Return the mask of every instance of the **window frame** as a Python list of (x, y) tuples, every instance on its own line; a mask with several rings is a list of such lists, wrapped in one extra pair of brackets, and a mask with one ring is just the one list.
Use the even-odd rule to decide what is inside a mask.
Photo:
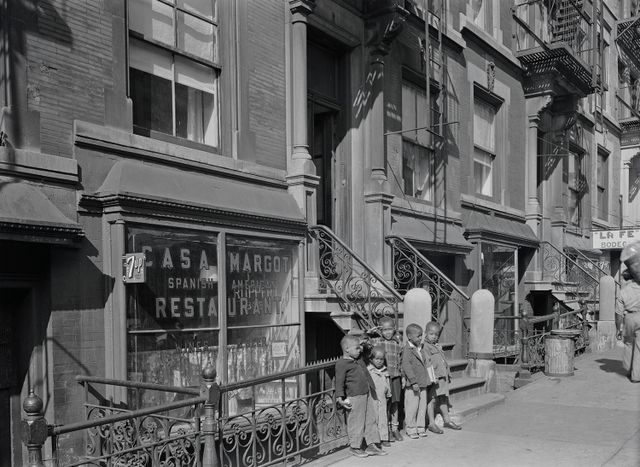
[[(473, 118), (472, 123), (472, 140), (473, 154), (471, 158), (471, 169), (473, 180), (473, 186), (472, 188), (474, 195), (493, 200), (500, 191), (497, 185), (499, 181), (496, 176), (496, 163), (499, 155), (503, 153), (503, 145), (501, 138), (500, 126), (502, 120), (501, 116), (503, 109), (504, 99), (483, 86), (474, 82), (472, 97), (472, 114)], [(494, 111), (492, 127), (493, 131), (493, 148), (487, 147), (477, 141), (475, 128), (476, 106), (476, 102), (480, 102)], [(490, 194), (483, 193), (476, 189), (477, 182), (475, 174), (476, 164), (488, 165), (478, 160), (477, 154), (490, 155), (491, 159), (490, 173), (491, 189)]]
[[(173, 2), (166, 0), (149, 0), (172, 8), (173, 45), (168, 44), (131, 29), (130, 11), (128, 7), (126, 20), (127, 28), (127, 61), (126, 65), (127, 81), (127, 95), (133, 102), (131, 79), (131, 43), (132, 39), (143, 43), (148, 46), (156, 47), (162, 52), (170, 55), (172, 73), (171, 86), (171, 103), (172, 111), (171, 120), (172, 134), (167, 133), (133, 124), (133, 133), (139, 135), (177, 144), (218, 154), (222, 154), (223, 138), (222, 128), (220, 124), (223, 111), (223, 103), (221, 98), (222, 54), (224, 49), (220, 40), (222, 36), (220, 20), (224, 3), (217, 0), (211, 0), (213, 15), (209, 18), (191, 10), (179, 6), (177, 0)], [(214, 96), (214, 110), (217, 114), (216, 144), (201, 142), (177, 135), (176, 93), (177, 77), (176, 57), (180, 57), (184, 60), (190, 61), (213, 70), (215, 91)], [(178, 47), (179, 35), (178, 14), (188, 15), (212, 25), (214, 29), (213, 60), (208, 60)]]
[[(402, 135), (402, 178), (403, 182), (402, 191), (403, 195), (431, 204), (435, 203), (436, 193), (436, 179), (435, 152), (432, 144), (425, 144), (421, 142), (417, 131), (405, 131)], [(418, 107), (420, 94), (426, 102), (427, 95), (425, 86), (417, 83), (413, 77), (404, 76), (402, 80), (402, 95), (406, 88), (413, 90), (415, 98), (411, 101), (414, 105), (413, 121), (407, 123), (404, 110), (404, 104), (402, 105), (401, 114), (402, 127), (406, 130), (425, 126), (426, 122), (419, 123)], [(426, 151), (427, 163), (428, 170), (425, 179), (418, 169), (417, 171), (415, 161), (412, 169), (408, 164), (407, 152), (405, 147), (410, 145), (416, 147), (416, 152), (422, 150)], [(431, 86), (430, 95), (429, 111), (432, 119), (440, 114), (440, 109), (432, 105), (437, 103), (438, 91)], [(408, 182), (405, 178), (405, 168), (411, 170), (412, 178), (410, 185), (412, 187), (411, 192), (407, 191)], [(428, 188), (424, 190), (418, 189), (421, 184)], [(430, 142), (435, 135), (431, 134), (428, 138)], [(419, 76), (424, 80), (424, 75)]]

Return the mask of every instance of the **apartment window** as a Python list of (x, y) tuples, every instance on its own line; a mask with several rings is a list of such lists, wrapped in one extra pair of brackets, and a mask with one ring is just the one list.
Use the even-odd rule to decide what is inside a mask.
[[(433, 151), (430, 146), (432, 134), (425, 129), (403, 133), (403, 168), (404, 194), (431, 202), (434, 198), (435, 176)], [(430, 106), (432, 114), (431, 126), (437, 121), (438, 113), (435, 104), (435, 96), (431, 96), (431, 106), (427, 105), (427, 98), (425, 90), (411, 83), (405, 82), (402, 88), (402, 125), (404, 129), (423, 128), (427, 126), (427, 114)]]
[(583, 169), (584, 155), (574, 152), (570, 152), (568, 159), (568, 218), (570, 224), (576, 226), (580, 226), (582, 219), (582, 196), (584, 188), (584, 181), (585, 181)]
[(478, 98), (474, 98), (474, 124), (473, 128), (474, 134), (474, 177), (475, 193), (486, 196), (493, 196), (494, 192), (494, 172), (493, 168), (496, 155), (495, 145), (496, 137), (496, 107)]
[(219, 148), (219, 81), (217, 4), (216, 0), (178, 0), (174, 2), (162, 0), (132, 0), (129, 4), (130, 51), (129, 56), (130, 95), (133, 102), (134, 132), (149, 135), (154, 132), (171, 135)]
[(608, 220), (608, 176), (609, 178), (608, 169), (608, 153), (602, 151), (598, 151), (597, 170), (597, 210), (598, 218), (604, 220)]

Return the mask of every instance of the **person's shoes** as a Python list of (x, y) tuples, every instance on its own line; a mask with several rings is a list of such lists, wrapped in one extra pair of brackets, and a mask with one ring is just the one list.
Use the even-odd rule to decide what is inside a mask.
[(365, 458), (369, 456), (368, 452), (365, 451), (361, 449), (358, 449), (351, 447), (350, 450), (351, 455), (361, 458)]
[(370, 444), (367, 448), (365, 452), (369, 455), (373, 455), (384, 456), (388, 454), (389, 453), (385, 451), (380, 448), (374, 444)]
[(411, 439), (419, 439), (420, 436), (416, 433), (408, 433), (407, 436)]
[(445, 422), (443, 426), (454, 430), (461, 430), (462, 428), (461, 426), (452, 421), (448, 421), (450, 422)]
[(403, 438), (401, 434), (398, 430), (396, 430), (391, 433), (392, 438), (393, 438), (397, 441), (403, 441)]
[(437, 426), (438, 425), (433, 424), (428, 426), (428, 430), (434, 433), (439, 434), (443, 434), (444, 432), (442, 429)]
[(391, 447), (391, 442), (389, 441), (382, 441), (381, 444), (381, 446), (386, 448)]
[(421, 437), (426, 437), (428, 436), (426, 432), (427, 431), (421, 431), (423, 432), (418, 432), (418, 436)]

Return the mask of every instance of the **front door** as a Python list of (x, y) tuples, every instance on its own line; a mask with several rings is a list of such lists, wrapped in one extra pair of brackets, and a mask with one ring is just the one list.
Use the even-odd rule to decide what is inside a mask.
[(319, 183), (316, 194), (317, 200), (317, 223), (331, 228), (333, 219), (335, 199), (333, 186), (335, 159), (334, 134), (335, 124), (335, 112), (329, 111), (321, 107), (321, 111), (318, 111), (318, 106), (314, 106), (313, 123), (312, 146), (312, 156), (314, 164), (316, 168), (316, 175), (320, 177)]

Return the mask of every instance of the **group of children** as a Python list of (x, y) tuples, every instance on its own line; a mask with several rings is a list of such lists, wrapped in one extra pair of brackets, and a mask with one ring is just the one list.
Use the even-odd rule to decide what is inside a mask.
[(405, 331), (407, 342), (403, 347), (399, 342), (393, 318), (385, 317), (380, 320), (380, 337), (374, 338), (369, 346), (360, 336), (346, 335), (341, 342), (343, 357), (336, 362), (336, 396), (338, 404), (347, 411), (347, 429), (351, 453), (358, 457), (388, 454), (382, 447), (388, 447), (391, 441), (403, 441), (399, 429), (399, 410), (404, 388), (404, 407), (406, 434), (409, 438), (414, 439), (427, 436), (426, 430), (442, 435), (443, 431), (435, 422), (436, 407), (442, 415), (445, 427), (457, 430), (462, 428), (451, 420), (449, 412), (449, 384), (451, 377), (449, 368), (438, 340), (441, 328), (437, 322), (429, 322), (426, 326), (424, 340), (422, 328), (416, 324), (409, 324)]

